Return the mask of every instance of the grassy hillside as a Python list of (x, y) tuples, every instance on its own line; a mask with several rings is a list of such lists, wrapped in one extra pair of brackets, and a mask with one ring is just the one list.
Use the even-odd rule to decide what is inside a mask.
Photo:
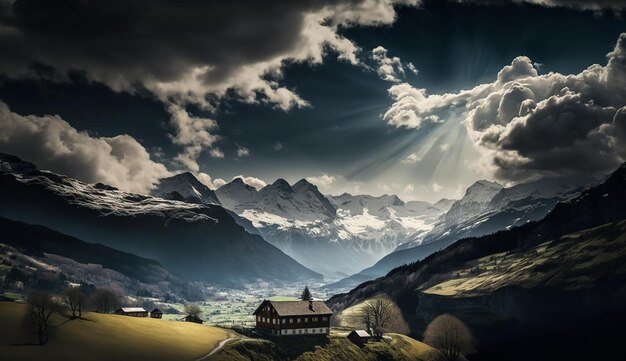
[(338, 314), (334, 316), (336, 324), (340, 329), (351, 330), (360, 327), (354, 322), (362, 312), (364, 306), (367, 301), (374, 300), (379, 297), (372, 297), (361, 302), (357, 304), (351, 306), (343, 310)]
[(36, 340), (22, 331), (21, 323), (26, 307), (22, 304), (0, 301), (0, 359), (5, 360), (51, 361), (58, 360), (168, 360), (194, 360), (210, 352), (221, 340), (234, 336), (225, 330), (204, 325), (146, 318), (135, 318), (124, 316), (90, 313), (84, 314), (85, 320), (68, 320), (60, 317), (56, 321), (60, 323), (65, 322), (59, 329), (56, 335), (45, 346), (31, 345)]
[(432, 277), (432, 281), (424, 283), (422, 287), (425, 293), (445, 296), (468, 297), (484, 294), (505, 287), (518, 286), (527, 288), (550, 287), (568, 291), (584, 290), (598, 284), (604, 279), (626, 273), (626, 267), (623, 262), (626, 257), (626, 221), (612, 223), (584, 231), (572, 233), (542, 244), (515, 252), (506, 252), (494, 254), (467, 262), (453, 272)]
[(319, 339), (285, 338), (274, 342), (265, 340), (238, 340), (230, 343), (207, 360), (222, 361), (246, 361), (250, 360), (259, 361), (284, 360), (303, 361), (323, 361), (360, 360), (367, 361), (382, 360), (397, 361), (412, 360), (421, 360), (428, 361), (436, 359), (438, 352), (429, 346), (413, 339), (399, 334), (390, 334), (390, 339), (384, 339), (379, 342), (371, 342), (362, 348), (354, 344), (343, 336), (332, 336), (323, 341)]

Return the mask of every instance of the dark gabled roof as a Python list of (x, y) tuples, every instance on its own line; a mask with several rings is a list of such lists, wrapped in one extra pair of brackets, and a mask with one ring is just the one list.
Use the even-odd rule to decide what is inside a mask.
[(262, 307), (269, 303), (275, 310), (279, 316), (296, 316), (319, 315), (332, 315), (333, 311), (322, 301), (312, 301), (312, 310), (309, 301), (270, 301), (266, 300), (261, 304), (253, 314), (255, 315), (259, 313)]
[(163, 313), (160, 309), (156, 308), (155, 309), (150, 312), (152, 313)]

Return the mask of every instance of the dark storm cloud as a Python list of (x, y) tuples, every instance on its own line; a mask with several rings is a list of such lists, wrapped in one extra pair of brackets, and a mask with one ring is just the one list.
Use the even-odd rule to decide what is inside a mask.
[(186, 113), (190, 103), (210, 112), (222, 96), (231, 95), (247, 103), (267, 103), (285, 110), (309, 105), (300, 96), (280, 83), (283, 66), (289, 62), (321, 63), (326, 53), (331, 50), (341, 59), (356, 65), (359, 48), (337, 32), (340, 27), (391, 24), (396, 18), (394, 6), (399, 4), (418, 5), (418, 0), (367, 0), (247, 1), (182, 1), (58, 0), (0, 0), (0, 74), (10, 78), (47, 78), (56, 81), (69, 81), (68, 73), (77, 72), (89, 80), (105, 84), (115, 91), (147, 90), (167, 105), (176, 131), (171, 140), (185, 149), (176, 159), (192, 170), (198, 171), (197, 157), (205, 148), (211, 148), (217, 139), (215, 120)]
[(83, 72), (90, 79), (105, 83), (115, 90), (133, 90), (137, 86), (145, 87), (162, 98), (187, 98), (203, 105), (207, 95), (213, 93), (222, 94), (230, 87), (245, 99), (256, 96), (255, 92), (284, 108), (304, 103), (296, 95), (274, 83), (258, 77), (279, 76), (281, 61), (287, 60), (320, 62), (327, 46), (349, 61), (355, 62), (356, 46), (336, 33), (336, 26), (388, 24), (395, 18), (394, 3), (415, 3), (415, 1), (328, 0), (199, 2), (195, 1), (146, 1), (4, 0), (1, 7), (0, 45), (4, 51), (0, 66), (1, 72), (10, 77), (39, 76), (46, 74), (46, 67), (60, 77), (73, 70)]
[(522, 180), (537, 176), (548, 175), (604, 173), (609, 171), (626, 160), (626, 137), (624, 116), (626, 109), (626, 33), (620, 35), (613, 51), (607, 54), (607, 66), (592, 65), (579, 74), (565, 75), (558, 73), (538, 75), (529, 58), (520, 56), (499, 72), (495, 82), (481, 85), (458, 93), (427, 95), (425, 89), (415, 89), (404, 83), (393, 87), (389, 91), (396, 101), (384, 116), (388, 123), (399, 127), (418, 128), (447, 108), (458, 106), (465, 109), (465, 121), (472, 138), (482, 149), (490, 165), (494, 167), (496, 176), (505, 180)]
[[(224, 97), (233, 97), (246, 103), (263, 103), (285, 110), (295, 107), (307, 107), (309, 98), (300, 96), (293, 87), (286, 86), (282, 77), (285, 64), (300, 63), (321, 64), (328, 52), (345, 62), (355, 64), (359, 62), (359, 48), (341, 29), (352, 26), (367, 26), (394, 23), (397, 5), (421, 6), (421, 0), (334, 0), (270, 1), (166, 1), (24, 0), (0, 0), (0, 76), (18, 79), (51, 79), (58, 82), (69, 82), (75, 78), (67, 73), (75, 72), (91, 81), (101, 83), (118, 92), (147, 91), (166, 105), (172, 120), (172, 153), (184, 149), (175, 159), (186, 167), (197, 172), (200, 168), (196, 159), (202, 152), (212, 148), (211, 155), (217, 158), (233, 152), (216, 148), (219, 129), (214, 116), (191, 114), (189, 104), (210, 111)], [(549, 1), (527, 0), (528, 3), (595, 9), (620, 7), (621, 2)], [(336, 79), (318, 80), (323, 89)], [(251, 145), (252, 159), (257, 159), (259, 151)], [(515, 112), (515, 101), (511, 100), (507, 111)], [(142, 119), (146, 127), (154, 127), (150, 120)], [(94, 124), (90, 124), (79, 129), (94, 129)], [(426, 122), (438, 122), (439, 118), (433, 117)], [(28, 138), (20, 138), (23, 144), (28, 144)], [(28, 109), (20, 114), (33, 114)], [(349, 94), (358, 94), (352, 88)], [(142, 134), (133, 134), (138, 140)], [(257, 112), (250, 117), (257, 119)]]

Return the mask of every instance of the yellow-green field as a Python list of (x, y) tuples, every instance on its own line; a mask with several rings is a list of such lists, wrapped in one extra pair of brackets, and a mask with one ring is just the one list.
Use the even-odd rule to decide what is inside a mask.
[(220, 341), (237, 335), (220, 328), (190, 323), (164, 320), (92, 313), (84, 313), (85, 320), (69, 320), (61, 316), (54, 321), (58, 323), (65, 322), (45, 346), (34, 345), (36, 338), (25, 333), (22, 328), (22, 320), (26, 309), (26, 305), (10, 302), (0, 302), (0, 360), (14, 361), (25, 360), (31, 361), (44, 360), (48, 361), (61, 360), (157, 360), (195, 360), (210, 352)]
[(331, 336), (325, 342), (313, 341), (308, 342), (304, 339), (288, 338), (275, 341), (242, 339), (231, 342), (207, 360), (220, 361), (265, 361), (280, 360), (307, 361), (362, 361), (387, 360), (391, 361), (420, 360), (429, 361), (437, 359), (439, 352), (427, 345), (403, 335), (395, 334), (389, 334), (387, 338), (380, 341), (373, 341), (362, 347), (357, 346), (343, 336)]

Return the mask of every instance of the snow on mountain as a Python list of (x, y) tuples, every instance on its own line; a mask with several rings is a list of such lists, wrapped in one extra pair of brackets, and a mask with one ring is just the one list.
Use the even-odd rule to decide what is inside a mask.
[(437, 223), (429, 233), (420, 240), (401, 245), (397, 250), (405, 249), (428, 243), (442, 242), (447, 243), (466, 237), (479, 236), (514, 227), (542, 218), (560, 201), (566, 200), (576, 195), (587, 186), (595, 183), (595, 178), (578, 176), (576, 177), (546, 177), (538, 180), (503, 188), (496, 183), (485, 181), (478, 181), (469, 188), (462, 199), (454, 203), (450, 209)]
[(436, 230), (446, 228), (481, 214), (486, 210), (494, 196), (503, 189), (502, 185), (495, 182), (491, 182), (486, 180), (480, 180), (471, 185), (466, 191), (465, 195), (459, 200), (453, 203), (449, 210), (445, 214), (435, 227)]
[(223, 206), (237, 213), (241, 213), (246, 207), (240, 207), (252, 202), (256, 200), (257, 189), (243, 182), (242, 178), (235, 178), (233, 181), (222, 186), (216, 190), (216, 195)]
[(437, 218), (444, 212), (427, 202), (404, 202), (394, 195), (386, 195), (379, 197), (364, 195), (354, 196), (346, 193), (339, 196), (325, 196), (320, 193), (316, 186), (303, 179), (292, 186), (282, 178), (278, 180), (258, 191), (238, 180), (225, 185), (216, 191), (217, 196), (224, 205), (251, 222), (254, 227), (258, 229), (265, 239), (304, 265), (333, 278), (341, 274), (355, 272), (367, 265), (375, 262), (400, 244), (429, 231)]
[(196, 178), (191, 172), (184, 172), (171, 177), (161, 179), (157, 187), (150, 194), (154, 196), (167, 199), (182, 200), (190, 203), (207, 204), (214, 204), (219, 205), (220, 203), (214, 191), (210, 189)]
[(575, 196), (583, 188), (594, 182), (594, 178), (581, 176), (573, 177), (547, 177), (534, 181), (520, 184), (507, 188), (502, 189), (498, 194), (496, 194), (490, 202), (489, 209), (494, 210), (502, 209), (512, 202), (530, 198), (539, 199), (556, 197), (566, 199)]
[(304, 221), (314, 221), (334, 218), (336, 210), (325, 197), (321, 194), (316, 186), (303, 179), (298, 182), (291, 187), (288, 182), (282, 179), (278, 179), (274, 183), (263, 188), (258, 192), (256, 201), (257, 209), (266, 212), (282, 216), (286, 218)]

